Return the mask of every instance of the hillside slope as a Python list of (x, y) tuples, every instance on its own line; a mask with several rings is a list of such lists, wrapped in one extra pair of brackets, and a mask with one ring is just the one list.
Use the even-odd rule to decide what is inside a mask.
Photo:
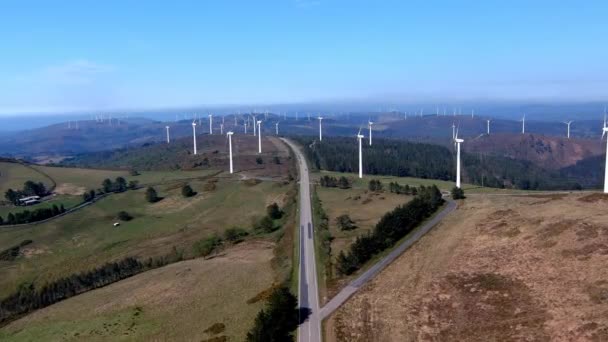
[(606, 341), (608, 337), (608, 270), (605, 266), (608, 261), (608, 214), (603, 209), (608, 203), (606, 195), (585, 193), (574, 195), (500, 196), (470, 195), (450, 217), (430, 232), (334, 314), (327, 324), (329, 341), (519, 341), (524, 340), (547, 341)]

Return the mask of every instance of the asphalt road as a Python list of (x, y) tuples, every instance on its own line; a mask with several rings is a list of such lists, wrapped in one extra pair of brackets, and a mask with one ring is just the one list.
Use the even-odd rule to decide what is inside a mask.
[(421, 227), (410, 237), (405, 240), (389, 254), (378, 262), (357, 278), (350, 283), (343, 289), (322, 308), (320, 314), (320, 319), (323, 320), (336, 310), (367, 282), (376, 276), (382, 270), (391, 263), (443, 219), (456, 208), (456, 203), (450, 199), (444, 209)]
[(298, 162), (300, 181), (300, 228), (299, 232), (300, 248), (299, 273), (299, 288), (298, 293), (300, 312), (309, 312), (308, 316), (300, 325), (298, 332), (298, 342), (321, 342), (321, 325), (315, 253), (311, 203), (309, 176), (309, 172), (306, 160), (299, 148), (287, 139), (281, 139), (291, 147), (295, 154)]

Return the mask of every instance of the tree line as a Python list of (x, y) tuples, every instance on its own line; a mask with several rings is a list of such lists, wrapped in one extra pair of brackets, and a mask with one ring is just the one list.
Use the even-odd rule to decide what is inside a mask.
[(21, 212), (13, 213), (9, 213), (5, 221), (0, 215), (0, 225), (11, 225), (24, 224), (42, 221), (61, 214), (67, 212), (63, 204), (57, 205), (53, 203), (52, 207), (46, 208), (38, 208), (31, 211), (29, 210), (25, 210)]
[(0, 325), (5, 324), (25, 314), (50, 305), (84, 292), (105, 286), (112, 283), (132, 276), (147, 270), (163, 266), (172, 262), (182, 260), (183, 256), (175, 248), (172, 253), (165, 256), (140, 261), (132, 257), (128, 257), (121, 260), (109, 263), (88, 271), (77, 273), (47, 283), (37, 288), (34, 283), (23, 284), (13, 293), (0, 301)]
[(427, 187), (420, 185), (417, 195), (409, 202), (394, 209), (383, 216), (370, 233), (359, 237), (355, 241), (349, 248), (346, 253), (343, 251), (338, 255), (336, 267), (338, 272), (343, 275), (350, 275), (359, 269), (374, 256), (391, 247), (415, 228), (425, 219), (432, 215), (444, 202), (441, 193), (435, 185)]
[(320, 178), (320, 184), (322, 187), (335, 188), (346, 189), (350, 188), (352, 184), (350, 180), (346, 177), (342, 176), (338, 178), (331, 176), (329, 176), (325, 175)]
[(9, 189), (5, 192), (5, 196), (6, 200), (10, 202), (14, 205), (20, 205), (19, 199), (30, 196), (37, 196), (42, 197), (48, 195), (49, 193), (45, 186), (42, 182), (36, 182), (29, 180), (24, 183), (24, 184), (22, 189), (18, 190)]
[[(365, 146), (363, 152), (363, 173), (371, 175), (388, 175), (402, 177), (412, 177), (428, 179), (455, 180), (455, 151), (444, 146), (398, 140), (377, 138), (371, 146)], [(546, 170), (528, 161), (498, 156), (481, 155), (472, 153), (462, 153), (463, 182), (497, 188), (514, 188), (535, 190), (580, 189), (581, 185), (570, 177), (573, 173), (568, 174)], [(313, 167), (323, 170), (354, 173), (358, 171), (358, 147), (354, 138), (338, 137), (328, 137), (320, 144), (314, 137), (292, 137), (303, 146), (303, 150)]]

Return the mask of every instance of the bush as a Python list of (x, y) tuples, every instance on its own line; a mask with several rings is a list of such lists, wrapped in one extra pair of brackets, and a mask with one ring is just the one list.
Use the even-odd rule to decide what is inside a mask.
[(128, 189), (133, 190), (137, 189), (139, 185), (139, 182), (135, 180), (130, 180), (132, 181), (129, 181), (128, 185)]
[(222, 241), (220, 237), (214, 234), (214, 235), (198, 241), (194, 243), (193, 249), (196, 255), (201, 256), (208, 256), (217, 248), (222, 245)]
[(368, 187), (370, 191), (375, 191), (373, 192), (382, 191), (383, 187), (381, 181), (377, 180), (370, 180), (369, 183)]
[(280, 158), (278, 156), (276, 156), (273, 158), (273, 162), (278, 165), (282, 164), (281, 163), (281, 161)]
[(465, 197), (464, 192), (465, 191), (460, 188), (456, 187), (454, 187), (451, 191), (452, 198), (456, 200), (459, 199), (464, 199)]
[(349, 215), (344, 214), (336, 218), (336, 223), (340, 228), (342, 231), (346, 230), (346, 231), (355, 229), (357, 227), (349, 216)]
[(233, 227), (228, 229), (224, 232), (224, 237), (228, 242), (235, 243), (243, 241), (243, 238), (248, 235), (248, 233), (245, 229), (237, 227)]
[(256, 163), (261, 165), (262, 163), (263, 165), (263, 159), (261, 157), (257, 157), (256, 159)]
[(183, 197), (191, 197), (195, 195), (196, 194), (193, 190), (189, 185), (184, 185), (181, 190), (181, 193)]
[(133, 218), (128, 212), (124, 211), (120, 211), (117, 215), (117, 219), (118, 219), (122, 221), (129, 221), (133, 219)]
[(254, 224), (254, 230), (258, 232), (267, 233), (274, 231), (274, 225), (273, 220), (268, 216), (266, 216)]
[(273, 203), (267, 207), (267, 216), (274, 220), (279, 219), (283, 216), (283, 213), (277, 204), (278, 203)]
[(148, 187), (146, 190), (145, 197), (147, 202), (148, 201), (150, 203), (154, 203), (160, 200), (156, 191), (153, 187)]

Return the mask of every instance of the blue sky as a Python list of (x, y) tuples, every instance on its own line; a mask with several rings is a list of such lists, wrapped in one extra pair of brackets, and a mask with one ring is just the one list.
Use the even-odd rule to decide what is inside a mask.
[(159, 108), (227, 104), (242, 105), (331, 101), (364, 101), (393, 103), (480, 100), (602, 101), (606, 99), (608, 86), (608, 1), (507, 1), (347, 1), (317, 0), (249, 1), (25, 1), (2, 1), (0, 13), (0, 113), (55, 111)]

